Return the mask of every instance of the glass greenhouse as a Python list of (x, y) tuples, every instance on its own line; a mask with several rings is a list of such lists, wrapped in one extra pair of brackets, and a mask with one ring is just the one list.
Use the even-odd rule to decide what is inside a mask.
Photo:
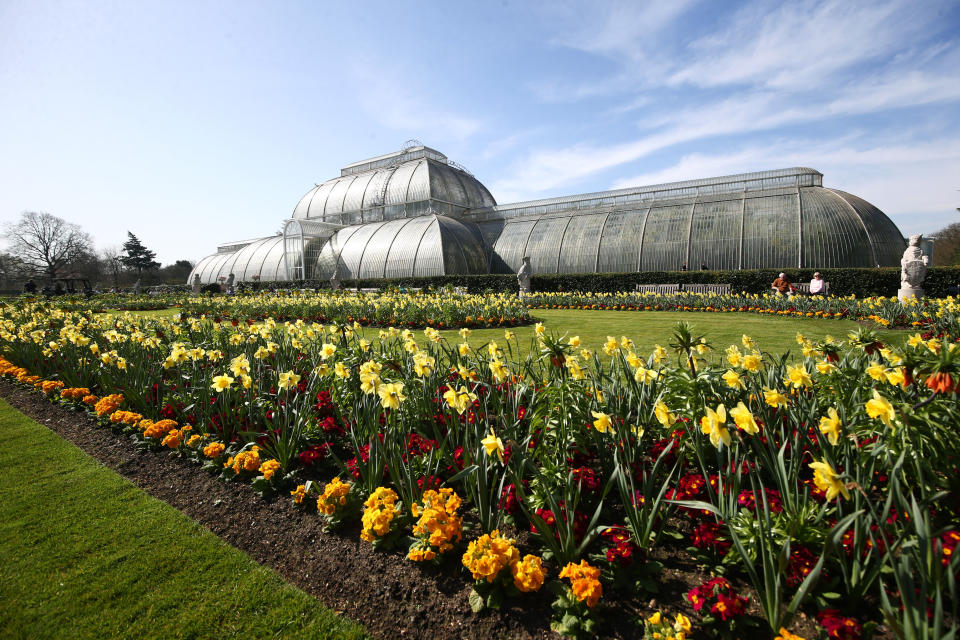
[(906, 244), (897, 226), (877, 208), (857, 196), (823, 186), (823, 175), (814, 169), (797, 167), (500, 205), (473, 175), (435, 150), (418, 144), (396, 152), (343, 167), (340, 176), (317, 185), (299, 200), (281, 235), (221, 245), (217, 253), (200, 260), (189, 277), (199, 274), (203, 283), (217, 282), (233, 273), (236, 281), (311, 279), (329, 279), (337, 270), (341, 279), (517, 272), (524, 256), (529, 256), (534, 273), (624, 272), (680, 269), (685, 264), (694, 270), (703, 264), (712, 269), (876, 267), (897, 265)]

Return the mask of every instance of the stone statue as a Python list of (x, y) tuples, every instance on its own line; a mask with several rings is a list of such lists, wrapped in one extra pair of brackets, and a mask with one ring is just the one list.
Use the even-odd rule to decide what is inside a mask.
[(924, 296), (922, 284), (925, 277), (929, 258), (923, 254), (919, 244), (923, 236), (919, 234), (910, 236), (908, 245), (901, 260), (901, 286), (898, 292), (898, 300), (902, 301), (907, 298), (919, 298)]
[(229, 273), (226, 283), (226, 293), (230, 294), (230, 295), (234, 294), (234, 288), (235, 276), (233, 273)]
[(141, 280), (138, 278), (135, 283), (133, 289), (133, 293), (134, 295), (138, 295), (142, 292)]
[(521, 267), (517, 274), (517, 278), (520, 291), (519, 292), (520, 297), (522, 297), (526, 294), (530, 293), (532, 270), (529, 257), (523, 257), (523, 262)]
[(192, 290), (194, 294), (199, 294), (201, 290), (202, 286), (200, 276), (199, 274), (195, 274), (192, 285)]
[(338, 260), (335, 268), (333, 273), (329, 280), (330, 285), (333, 290), (340, 290), (342, 286), (341, 279), (341, 270), (340, 265)]

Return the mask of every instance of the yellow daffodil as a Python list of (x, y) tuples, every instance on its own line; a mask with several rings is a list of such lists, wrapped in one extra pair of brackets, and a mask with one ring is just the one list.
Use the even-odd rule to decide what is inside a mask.
[(888, 428), (894, 428), (893, 422), (896, 416), (896, 413), (892, 404), (884, 397), (874, 390), (872, 399), (868, 400), (865, 404), (866, 411), (871, 418), (876, 419), (880, 419)]
[(278, 379), (278, 387), (284, 390), (288, 390), (294, 387), (299, 383), (301, 376), (291, 371), (286, 372), (280, 372)]
[(213, 377), (213, 382), (211, 386), (212, 389), (219, 393), (230, 387), (234, 380), (235, 379), (225, 374)]
[(503, 456), (504, 448), (502, 440), (495, 435), (495, 434), (492, 428), (489, 435), (481, 441), (487, 455), (490, 456), (496, 455), (503, 462)]
[(716, 410), (706, 408), (706, 416), (701, 417), (701, 429), (703, 433), (709, 436), (712, 444), (718, 448), (723, 444), (729, 446), (731, 442), (731, 437), (725, 425), (726, 417), (726, 410), (723, 404), (719, 404)]
[(828, 410), (828, 415), (820, 418), (819, 425), (820, 430), (827, 438), (831, 445), (837, 445), (840, 435), (840, 430), (841, 422), (838, 414), (835, 408), (831, 407)]
[(729, 369), (721, 377), (730, 388), (745, 390), (745, 385), (740, 375), (735, 370)]
[(825, 461), (825, 460), (812, 462), (807, 466), (814, 471), (814, 482), (818, 489), (825, 492), (827, 501), (833, 501), (838, 495), (842, 494), (844, 498), (849, 499), (850, 495), (848, 491), (833, 468)]
[(675, 415), (671, 413), (666, 404), (662, 401), (658, 401), (655, 406), (654, 411), (655, 417), (663, 426), (668, 428), (674, 424), (677, 420)]
[(758, 433), (759, 427), (753, 415), (743, 402), (739, 402), (737, 406), (731, 409), (729, 413), (734, 420), (739, 429), (751, 435)]
[(606, 433), (612, 426), (612, 422), (611, 417), (607, 414), (602, 412), (590, 411), (595, 419), (593, 425), (596, 430), (601, 433)]
[(399, 382), (383, 384), (376, 390), (381, 400), (381, 407), (388, 409), (398, 409), (400, 405), (406, 398), (403, 392), (404, 384)]

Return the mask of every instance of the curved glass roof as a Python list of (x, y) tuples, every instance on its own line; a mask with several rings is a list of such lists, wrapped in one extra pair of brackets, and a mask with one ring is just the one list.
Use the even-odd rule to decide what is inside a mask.
[(284, 262), (284, 250), (283, 235), (278, 235), (254, 241), (236, 251), (223, 251), (203, 258), (195, 266), (188, 277), (187, 283), (192, 285), (194, 274), (200, 274), (202, 284), (217, 283), (221, 277), (225, 279), (233, 272), (236, 282), (257, 280), (268, 281), (288, 280)]
[(491, 251), (490, 272), (509, 273), (519, 270), (524, 256), (529, 256), (534, 273), (620, 272), (678, 270), (684, 263), (694, 270), (702, 264), (717, 270), (798, 267), (814, 268), (896, 266), (906, 245), (897, 226), (876, 207), (848, 193), (816, 186), (799, 186), (796, 182), (793, 187), (732, 191), (694, 196), (639, 200), (612, 206), (590, 194), (582, 200), (565, 199), (550, 204), (559, 205), (549, 212), (477, 222)]
[(317, 185), (301, 198), (294, 210), (292, 219), (315, 219), (342, 224), (377, 221), (385, 219), (423, 215), (425, 207), (406, 206), (429, 201), (434, 211), (449, 213), (459, 213), (469, 209), (494, 207), (496, 202), (488, 190), (473, 176), (461, 168), (452, 166), (442, 154), (426, 147), (416, 147), (411, 149), (351, 165), (343, 169), (341, 176)]
[(339, 230), (322, 249), (314, 272), (319, 279), (329, 279), (339, 263), (340, 279), (365, 278), (390, 278), (482, 273), (486, 272), (486, 255), (476, 227), (445, 216), (427, 215), (416, 217), (352, 226)]

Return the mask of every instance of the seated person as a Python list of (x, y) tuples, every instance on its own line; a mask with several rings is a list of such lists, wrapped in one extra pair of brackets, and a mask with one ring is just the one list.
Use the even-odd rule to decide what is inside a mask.
[(784, 273), (780, 273), (778, 277), (772, 282), (771, 287), (773, 292), (783, 295), (789, 295), (791, 291), (792, 287), (791, 283)]
[(809, 291), (810, 295), (819, 295), (824, 293), (825, 282), (819, 272), (814, 272), (813, 278), (810, 282)]

